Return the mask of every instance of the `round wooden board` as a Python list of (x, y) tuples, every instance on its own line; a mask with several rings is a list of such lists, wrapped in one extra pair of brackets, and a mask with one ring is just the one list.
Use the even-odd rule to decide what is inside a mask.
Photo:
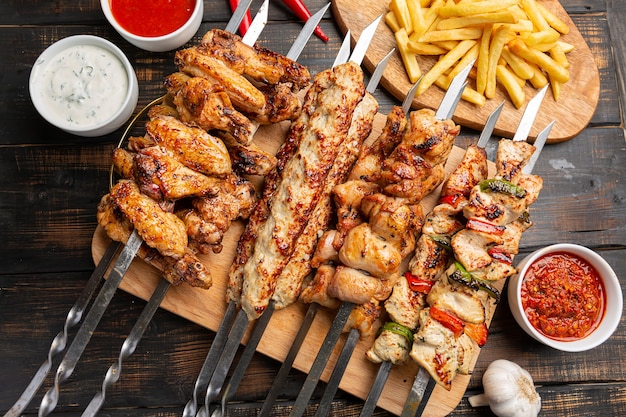
[[(227, 306), (225, 298), (229, 269), (232, 262), (239, 237), (243, 230), (242, 223), (234, 223), (224, 237), (222, 253), (201, 255), (200, 259), (213, 274), (213, 286), (208, 290), (202, 290), (185, 285), (170, 288), (161, 306), (171, 312), (214, 331), (218, 329)], [(279, 361), (284, 360), (308, 307), (300, 302), (274, 313), (257, 350), (262, 353)], [(339, 388), (362, 399), (366, 398), (379, 366), (366, 360), (365, 353), (373, 341), (373, 336), (358, 342), (342, 380)], [(378, 403), (380, 407), (399, 415), (412, 385), (418, 366), (412, 362), (393, 368)], [(295, 360), (294, 367), (302, 372), (308, 372), (332, 322), (335, 312), (320, 308), (300, 352)], [(162, 276), (159, 271), (140, 260), (135, 259), (119, 288), (145, 300), (149, 299)], [(437, 385), (430, 398), (424, 416), (445, 416), (455, 409), (464, 394), (470, 377), (466, 375), (458, 375), (453, 382), (451, 392)], [(274, 152), (286, 135), (289, 123), (261, 127), (255, 136), (255, 142), (268, 152)], [(100, 260), (110, 242), (103, 228), (97, 227), (92, 242), (92, 253), (96, 263)], [(464, 155), (464, 149), (454, 147), (446, 165), (447, 174), (456, 167)], [(323, 381), (328, 380), (343, 344), (343, 338), (338, 344), (322, 376)], [(369, 141), (379, 136), (385, 121), (385, 115), (377, 114)], [(438, 189), (422, 201), (424, 212), (429, 212), (436, 203), (439, 193)], [(478, 349), (472, 362), (472, 370), (479, 353)], [(495, 167), (490, 163), (490, 175), (494, 173)]]
[[(529, 137), (534, 138), (551, 120), (556, 120), (547, 143), (557, 143), (571, 139), (586, 127), (595, 112), (599, 97), (600, 86), (599, 73), (591, 51), (582, 36), (558, 1), (554, 0), (540, 0), (544, 5), (570, 26), (570, 32), (561, 38), (576, 47), (568, 56), (570, 64), (570, 80), (563, 85), (561, 96), (557, 103), (548, 91)], [(495, 134), (509, 138), (513, 136), (521, 118), (524, 108), (516, 109), (507, 97), (505, 92), (499, 87), (496, 97), (490, 100), (482, 107), (461, 101), (454, 114), (455, 123), (477, 130), (481, 130), (489, 114), (501, 103), (505, 100), (505, 106), (496, 125)], [(350, 0), (332, 0), (333, 15), (341, 30), (345, 33), (350, 29), (353, 45), (363, 29), (375, 19), (388, 11), (388, 1), (384, 0), (361, 2)], [(398, 99), (403, 100), (411, 85), (397, 51), (390, 61), (381, 81), (382, 86)], [(396, 46), (393, 33), (382, 20), (374, 38), (366, 54), (364, 62), (367, 69), (372, 71), (377, 63)], [(437, 109), (444, 93), (442, 89), (434, 86), (413, 101), (413, 108), (427, 107), (433, 109)], [(423, 71), (427, 70), (434, 62), (432, 58), (420, 58), (420, 65)], [(525, 87), (526, 97), (531, 98), (537, 91), (531, 87)]]

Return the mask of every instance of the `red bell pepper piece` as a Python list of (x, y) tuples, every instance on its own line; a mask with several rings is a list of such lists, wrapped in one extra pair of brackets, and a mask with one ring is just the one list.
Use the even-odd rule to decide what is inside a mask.
[(411, 290), (417, 292), (427, 294), (429, 293), (433, 286), (435, 281), (429, 280), (425, 280), (418, 277), (409, 272), (405, 272), (405, 277)]
[(513, 263), (513, 258), (511, 254), (507, 252), (500, 248), (491, 248), (489, 249), (488, 250), (488, 254), (494, 259), (500, 262), (510, 265)]
[(487, 327), (485, 323), (477, 324), (470, 323), (466, 323), (464, 328), (465, 334), (475, 341), (480, 348), (487, 342), (488, 335), (488, 331)]
[(501, 236), (504, 232), (506, 227), (493, 224), (492, 223), (474, 218), (469, 218), (466, 224), (466, 228), (496, 236)]
[(438, 204), (446, 204), (450, 205), (455, 208), (456, 208), (459, 202), (463, 196), (462, 194), (453, 194), (449, 195), (441, 196), (438, 202)]
[(446, 311), (433, 306), (430, 306), (430, 316), (435, 320), (442, 324), (445, 327), (452, 331), (457, 339), (464, 332), (465, 322), (454, 315)]
[[(239, 27), (239, 32), (241, 36), (245, 35), (245, 34), (250, 26), (252, 21), (251, 14), (249, 10), (248, 10), (244, 16), (244, 17)], [(239, 0), (229, 0), (230, 7), (232, 12), (234, 12), (239, 4)]]
[[(284, 4), (298, 16), (302, 20), (306, 22), (311, 16), (310, 12), (303, 2), (302, 0), (282, 0)], [(319, 38), (325, 42), (329, 40), (328, 36), (324, 33), (319, 25), (315, 28), (314, 32)]]

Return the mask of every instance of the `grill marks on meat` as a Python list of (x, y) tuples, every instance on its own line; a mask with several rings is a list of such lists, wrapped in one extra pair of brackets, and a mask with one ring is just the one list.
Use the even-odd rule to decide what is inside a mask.
[(191, 77), (178, 71), (166, 77), (164, 83), (168, 92), (173, 98), (173, 102), (179, 115), (180, 120), (188, 124), (193, 124), (207, 131), (216, 130), (223, 131), (238, 144), (245, 145), (250, 145), (258, 126), (240, 112), (235, 109), (228, 95), (222, 88), (201, 77)]
[(150, 120), (146, 124), (146, 141), (150, 141), (169, 150), (173, 156), (190, 169), (209, 175), (221, 176), (232, 173), (231, 161), (224, 143), (219, 139), (209, 134), (205, 130), (185, 124), (176, 118), (169, 116), (159, 116)]
[(354, 110), (365, 94), (361, 69), (355, 63), (347, 63), (318, 74), (306, 95), (302, 113), (292, 126), (289, 135), (298, 135), (302, 138), (294, 141), (300, 142), (292, 158), (287, 161), (282, 171), (281, 180), (276, 186), (267, 207), (267, 218), (261, 223), (255, 238), (254, 250), (243, 267), (244, 278), (241, 296), (242, 309), (254, 320), (265, 310), (273, 294), (278, 277), (293, 251), (297, 239), (304, 228), (320, 196), (326, 178), (336, 158), (337, 150), (348, 134)]
[(163, 255), (172, 257), (177, 259), (183, 256), (188, 243), (183, 222), (172, 213), (166, 212), (159, 206), (157, 202), (141, 193), (138, 187), (132, 180), (122, 180), (113, 186), (109, 194), (113, 203), (131, 222), (143, 240), (147, 245), (156, 249)]
[[(442, 196), (442, 203), (432, 212), (437, 215), (445, 214), (441, 222), (427, 220), (424, 229), (434, 233), (445, 232), (449, 226), (448, 236), (455, 258), (471, 275), (472, 279), (485, 283), (504, 279), (514, 273), (516, 269), (510, 264), (517, 251), (522, 232), (531, 226), (526, 213), (530, 204), (535, 201), (541, 188), (541, 179), (536, 176), (524, 174), (522, 170), (535, 148), (524, 142), (515, 142), (504, 139), (499, 142), (496, 163), (496, 179), (505, 179), (526, 190), (526, 195), (516, 197), (503, 191), (483, 190), (477, 185), (483, 175), (476, 175), (480, 170), (474, 170), (471, 153), (478, 155), (475, 149), (468, 149), (466, 157), (457, 171), (465, 171), (466, 175), (453, 175), (447, 184), (451, 187), (444, 190), (444, 194), (455, 193), (463, 197), (459, 199), (448, 199)], [(487, 319), (492, 304), (486, 290), (468, 285), (450, 278), (457, 271), (457, 266), (449, 261), (450, 266), (438, 276), (426, 298), (427, 306), (420, 311), (419, 328), (415, 334), (410, 357), (427, 370), (438, 383), (449, 390), (456, 373), (468, 373), (469, 363), (476, 345), (482, 346), (487, 340)], [(459, 222), (451, 220), (454, 213), (463, 213), (463, 220), (482, 221), (486, 226), (483, 230), (467, 224), (467, 228), (458, 229)], [(494, 217), (490, 215), (497, 212), (501, 215)]]
[[(179, 259), (169, 256), (164, 256), (157, 250), (150, 247), (144, 242), (140, 247), (137, 256), (163, 272), (164, 278), (174, 285), (179, 285), (183, 283), (196, 287), (207, 289), (212, 286), (212, 277), (209, 271), (190, 248), (186, 248), (183, 254)], [(126, 243), (132, 232), (133, 226), (129, 220), (114, 202), (112, 196), (108, 194), (103, 197), (98, 206), (97, 217), (98, 223), (103, 227), (110, 238), (116, 241)]]
[(302, 233), (298, 238), (292, 255), (279, 276), (272, 298), (277, 309), (283, 308), (295, 302), (299, 298), (303, 280), (311, 270), (311, 256), (320, 237), (320, 233), (327, 228), (332, 216), (332, 192), (335, 186), (344, 183), (351, 168), (354, 164), (363, 143), (371, 133), (373, 120), (378, 110), (378, 103), (371, 94), (367, 92), (354, 111), (347, 137), (339, 147), (337, 155), (324, 183), (323, 189), (316, 205)]
[[(487, 157), (484, 150), (472, 145), (468, 147), (461, 162), (443, 183), (440, 201), (426, 217), (422, 229), (422, 233), (417, 242), (415, 252), (408, 265), (410, 275), (415, 279), (432, 285), (447, 268), (451, 259), (449, 252), (433, 238), (447, 240), (465, 226), (459, 218), (471, 189), (487, 176)], [(426, 301), (427, 292), (412, 289), (406, 276), (400, 276), (384, 306), (390, 320), (415, 331), (419, 328), (420, 312), (427, 306)], [(367, 353), (368, 358), (374, 362), (390, 361), (395, 364), (402, 363), (408, 360), (411, 348), (402, 337), (390, 331), (383, 330)]]
[[(419, 201), (426, 194), (439, 185), (444, 177), (434, 174), (446, 160), (459, 129), (448, 123), (435, 120), (433, 112), (418, 111), (413, 113), (409, 121), (398, 106), (391, 111), (381, 134), (374, 142), (363, 150), (347, 182), (334, 188), (338, 215), (337, 230), (328, 233), (319, 243), (314, 256), (314, 265), (319, 265), (318, 272), (303, 290), (301, 298), (305, 301), (316, 301), (326, 305), (335, 297), (358, 304), (350, 319), (353, 327), (365, 331), (381, 312), (381, 303), (389, 297), (392, 289), (400, 278), (400, 264), (415, 248), (417, 233), (423, 224), (424, 218)], [(403, 195), (387, 192), (397, 185), (393, 181), (417, 181), (416, 171), (422, 178), (435, 177), (431, 184), (421, 185), (421, 193), (415, 193), (416, 187), (401, 187), (407, 192)], [(403, 344), (396, 338), (390, 337), (396, 345)], [(333, 265), (332, 279), (327, 265)], [(404, 345), (404, 353), (409, 349)], [(431, 118), (424, 121), (419, 118)]]
[(307, 69), (295, 61), (257, 45), (251, 47), (242, 43), (239, 36), (215, 29), (206, 33), (198, 46), (178, 51), (175, 57), (175, 62), (180, 71), (192, 76), (204, 78), (228, 95), (235, 108), (253, 120), (263, 124), (274, 123), (296, 117), (300, 110), (300, 102), (295, 93), (308, 86), (311, 78)]
[(251, 47), (242, 43), (238, 35), (218, 29), (212, 29), (204, 35), (198, 48), (203, 54), (220, 57), (228, 66), (240, 74), (244, 74), (257, 81), (272, 85), (283, 83), (293, 84), (295, 91), (305, 88), (310, 80), (310, 73), (306, 67), (280, 54), (276, 53), (257, 44)]

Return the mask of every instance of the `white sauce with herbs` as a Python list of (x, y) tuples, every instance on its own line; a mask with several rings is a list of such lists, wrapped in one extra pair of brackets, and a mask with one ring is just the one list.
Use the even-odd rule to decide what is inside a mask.
[(101, 47), (93, 45), (77, 45), (59, 53), (45, 65), (37, 81), (42, 101), (46, 102), (51, 117), (63, 122), (67, 126), (79, 127), (95, 125), (108, 119), (118, 111), (124, 102), (128, 87), (128, 78), (124, 67), (118, 58), (109, 51)]

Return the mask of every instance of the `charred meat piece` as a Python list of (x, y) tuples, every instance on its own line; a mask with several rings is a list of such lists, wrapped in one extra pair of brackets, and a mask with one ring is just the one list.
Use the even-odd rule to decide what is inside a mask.
[(185, 123), (198, 126), (207, 131), (218, 130), (226, 133), (238, 144), (247, 145), (251, 142), (258, 126), (240, 112), (235, 109), (228, 95), (222, 88), (201, 77), (190, 77), (181, 73), (175, 73), (166, 77), (165, 83), (168, 88), (168, 92), (172, 95), (174, 104), (180, 119)]
[[(186, 284), (204, 289), (210, 288), (212, 284), (212, 278), (210, 272), (188, 247), (182, 257), (178, 259), (161, 254), (156, 250), (143, 243), (136, 255), (162, 272), (166, 280), (175, 285)], [(126, 243), (132, 231), (133, 226), (114, 203), (111, 196), (107, 194), (102, 199), (98, 207), (97, 215), (98, 223), (103, 227), (110, 238), (118, 242)]]
[(267, 217), (260, 226), (255, 240), (254, 251), (244, 266), (244, 279), (241, 299), (242, 307), (251, 319), (259, 317), (268, 305), (274, 291), (277, 279), (292, 253), (297, 239), (303, 230), (320, 197), (326, 177), (335, 160), (338, 148), (347, 136), (355, 108), (365, 94), (362, 71), (358, 65), (350, 62), (322, 72), (316, 76), (312, 87), (308, 90), (300, 117), (292, 125), (288, 135), (302, 136), (293, 158), (289, 159), (282, 170), (282, 178), (272, 196)]
[(241, 42), (241, 36), (219, 29), (214, 29), (209, 31), (204, 35), (198, 48), (202, 54), (218, 57), (228, 66), (239, 74), (245, 75), (259, 82), (270, 84), (287, 83), (293, 85), (294, 92), (306, 87), (310, 82), (311, 78), (308, 68), (280, 54), (276, 53), (257, 44), (251, 47)]

